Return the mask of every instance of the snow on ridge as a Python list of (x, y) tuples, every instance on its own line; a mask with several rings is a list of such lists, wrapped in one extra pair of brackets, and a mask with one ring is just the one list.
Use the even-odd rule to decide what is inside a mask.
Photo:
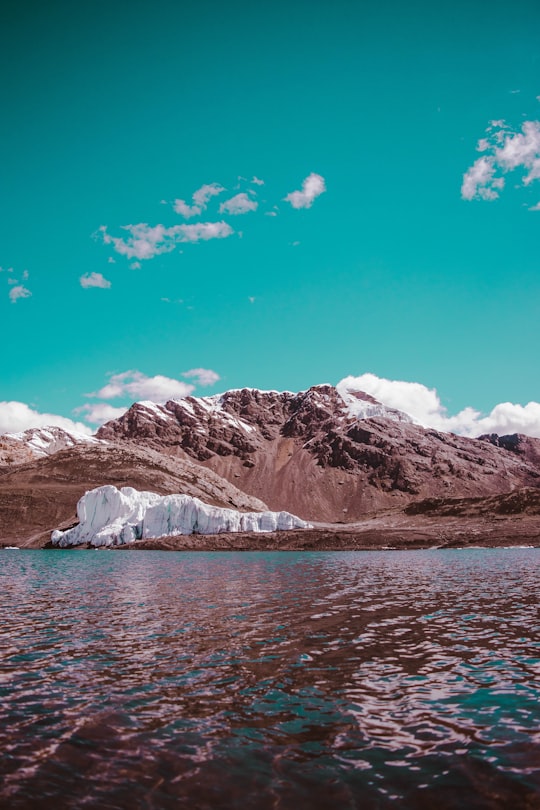
[(413, 424), (414, 420), (410, 415), (397, 409), (387, 407), (377, 400), (367, 395), (365, 399), (358, 396), (359, 392), (351, 391), (343, 385), (337, 384), (336, 390), (343, 401), (347, 417), (359, 420), (380, 417), (399, 422)]
[(42, 457), (51, 455), (63, 449), (79, 444), (102, 444), (104, 440), (100, 440), (93, 436), (88, 436), (84, 434), (73, 431), (68, 431), (56, 426), (47, 426), (40, 428), (30, 428), (25, 431), (3, 434), (8, 438), (21, 442), (37, 456)]
[(163, 420), (166, 421), (170, 420), (172, 417), (171, 415), (164, 406), (149, 400), (143, 400), (136, 403), (140, 406), (150, 411)]
[[(329, 398), (332, 392), (337, 392), (343, 404), (341, 414), (342, 418), (359, 420), (380, 417), (399, 422), (413, 424), (417, 422), (408, 413), (387, 406), (365, 393), (348, 389), (341, 381), (337, 386), (327, 383), (318, 384), (298, 392), (267, 390), (246, 387), (233, 389), (209, 396), (191, 396), (169, 400), (176, 405), (181, 407), (197, 418), (197, 408), (209, 415), (221, 419), (231, 426), (251, 434), (256, 428), (240, 417), (232, 414), (224, 407), (227, 403), (227, 395), (248, 391), (263, 394), (284, 394), (294, 397), (305, 396), (316, 408), (322, 407), (322, 403)], [(165, 420), (173, 417), (165, 406), (147, 401), (138, 403)]]
[(259, 533), (300, 528), (311, 528), (310, 524), (287, 512), (241, 512), (233, 509), (216, 507), (204, 503), (197, 498), (182, 494), (162, 496), (151, 492), (141, 492), (129, 487), (118, 489), (110, 484), (86, 492), (77, 505), (78, 525), (65, 531), (55, 530), (51, 537), (53, 545), (60, 547), (76, 546), (87, 543), (95, 547), (100, 546), (122, 545), (139, 539), (196, 534), (202, 535), (244, 531)]
[(195, 407), (193, 402), (209, 414), (215, 415), (227, 422), (234, 427), (240, 428), (248, 433), (254, 432), (255, 428), (244, 420), (231, 414), (223, 408), (224, 396), (223, 393), (207, 397), (189, 397), (190, 403), (187, 398), (171, 400), (177, 405), (189, 411), (190, 414), (195, 415)]

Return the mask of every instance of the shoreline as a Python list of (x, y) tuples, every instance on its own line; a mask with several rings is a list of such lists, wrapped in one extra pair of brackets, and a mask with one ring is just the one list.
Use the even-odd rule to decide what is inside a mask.
[[(315, 522), (311, 527), (267, 532), (226, 532), (218, 534), (199, 534), (164, 536), (139, 540), (124, 545), (96, 546), (87, 543), (66, 548), (74, 549), (95, 548), (129, 551), (159, 550), (172, 551), (326, 551), (437, 549), (477, 547), (488, 548), (513, 547), (517, 546), (540, 547), (540, 492), (530, 491), (495, 498), (427, 501), (412, 504), (404, 509), (393, 509), (368, 515), (364, 519), (349, 523)], [(0, 539), (0, 549), (7, 547), (60, 549), (51, 543), (51, 530), (45, 527), (34, 533), (22, 523), (17, 524)], [(72, 518), (63, 523), (62, 528), (69, 528), (77, 522)]]
[(263, 533), (239, 532), (210, 535), (180, 535), (140, 540), (128, 544), (96, 547), (88, 544), (62, 549), (52, 545), (50, 541), (40, 547), (55, 550), (101, 549), (119, 551), (326, 551), (433, 550), (474, 547), (478, 548), (525, 547), (540, 548), (540, 519), (536, 516), (525, 516), (518, 518), (495, 518), (479, 521), (463, 519), (428, 519), (397, 521), (374, 520), (361, 527), (347, 528), (341, 527), (320, 527)]

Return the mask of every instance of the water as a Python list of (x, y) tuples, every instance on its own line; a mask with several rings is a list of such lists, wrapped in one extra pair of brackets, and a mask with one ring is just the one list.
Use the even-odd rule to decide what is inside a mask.
[(4, 551), (0, 557), (0, 781), (0, 804), (10, 808), (254, 808), (363, 808), (540, 808), (540, 642), (538, 600), (539, 549), (313, 553), (202, 553), (58, 551)]

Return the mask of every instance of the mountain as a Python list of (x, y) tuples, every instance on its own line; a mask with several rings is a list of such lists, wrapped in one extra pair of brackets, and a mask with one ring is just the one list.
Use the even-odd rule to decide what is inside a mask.
[(95, 437), (63, 429), (57, 426), (47, 426), (40, 428), (32, 428), (16, 433), (7, 433), (0, 436), (0, 466), (6, 466), (23, 463), (32, 459), (47, 456), (69, 447), (82, 444), (98, 444), (102, 442)]
[(298, 394), (252, 389), (232, 390), (218, 396), (172, 400), (163, 405), (147, 402), (135, 403), (123, 416), (102, 426), (96, 434), (98, 439), (152, 449), (166, 455), (194, 462), (211, 470), (246, 493), (264, 501), (271, 510), (287, 510), (309, 521), (351, 522), (380, 509), (403, 506), (427, 498), (483, 497), (506, 493), (521, 487), (540, 487), (540, 440), (518, 435), (502, 437), (488, 436), (472, 439), (424, 428), (400, 411), (388, 408), (362, 392), (343, 392), (329, 385), (318, 385)]
[(53, 529), (66, 529), (76, 523), (76, 504), (86, 491), (108, 484), (119, 487), (130, 486), (140, 490), (150, 490), (161, 495), (184, 493), (216, 506), (258, 511), (266, 509), (265, 503), (242, 492), (209, 469), (204, 468), (190, 460), (168, 457), (149, 448), (99, 442), (78, 444), (24, 464), (15, 465), (0, 470), (0, 539), (3, 545), (13, 544), (39, 547), (48, 542)]

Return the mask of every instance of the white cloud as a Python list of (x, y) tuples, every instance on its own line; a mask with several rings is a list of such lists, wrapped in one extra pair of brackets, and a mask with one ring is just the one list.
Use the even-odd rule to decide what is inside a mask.
[(170, 233), (171, 229), (167, 229), (164, 225), (149, 226), (146, 222), (133, 225), (122, 226), (122, 229), (128, 231), (130, 235), (126, 240), (119, 237), (114, 237), (108, 233), (107, 229), (104, 225), (99, 229), (104, 243), (112, 245), (115, 251), (129, 259), (150, 259), (157, 255), (173, 250), (175, 246), (174, 234)]
[(2, 401), (0, 405), (0, 433), (23, 431), (30, 428), (49, 426), (57, 426), (67, 430), (82, 433), (90, 436), (92, 432), (88, 426), (65, 417), (53, 414), (39, 412), (32, 409), (25, 403), (17, 401)]
[(9, 298), (12, 303), (16, 303), (20, 299), (31, 297), (32, 293), (25, 287), (23, 285), (17, 284), (16, 286), (12, 286), (9, 292)]
[(534, 205), (528, 208), (530, 209), (527, 210), (534, 211), (540, 211), (540, 202), (539, 202)]
[(522, 133), (509, 133), (504, 139), (502, 146), (495, 150), (495, 157), (498, 163), (506, 170), (510, 170), (521, 167), (529, 170), (523, 180), (524, 184), (529, 184), (532, 180), (540, 178), (540, 121), (525, 121), (522, 126)]
[(111, 282), (106, 279), (101, 273), (94, 272), (84, 275), (80, 277), (80, 283), (83, 288), (89, 288), (93, 287), (106, 289), (111, 287)]
[(102, 399), (112, 399), (122, 397), (128, 397), (133, 400), (146, 399), (158, 402), (164, 402), (169, 399), (185, 397), (193, 391), (195, 386), (175, 379), (160, 375), (150, 377), (136, 370), (130, 370), (125, 372), (111, 375), (108, 383), (96, 392), (87, 395)]
[(194, 193), (192, 198), (195, 204), (204, 208), (205, 208), (211, 197), (218, 195), (225, 191), (224, 187), (217, 183), (212, 183), (204, 185)]
[[(138, 370), (132, 370), (110, 375), (107, 384), (97, 391), (85, 395), (103, 400), (116, 399), (122, 397), (135, 401), (140, 400), (148, 400), (162, 403), (170, 399), (178, 399), (188, 396), (194, 391), (196, 386), (207, 386), (212, 385), (220, 379), (219, 375), (211, 369), (195, 368), (182, 373), (182, 376), (195, 381), (190, 383), (160, 375), (148, 376)], [(79, 411), (89, 412), (94, 405), (83, 406)], [(92, 411), (93, 416), (100, 411)]]
[(187, 218), (200, 215), (206, 208), (209, 200), (214, 196), (218, 195), (225, 191), (225, 188), (216, 183), (212, 183), (204, 185), (195, 192), (192, 197), (193, 204), (189, 204), (184, 200), (180, 199), (176, 199), (173, 204), (175, 212)]
[(425, 427), (429, 427), (445, 432), (451, 432), (470, 437), (474, 437), (486, 433), (497, 433), (501, 435), (518, 432), (540, 438), (540, 403), (530, 402), (524, 406), (507, 402), (496, 405), (488, 415), (484, 414), (471, 407), (466, 407), (456, 415), (450, 417), (442, 404), (436, 389), (430, 389), (422, 384), (384, 379), (369, 373), (357, 377), (349, 376), (340, 381), (337, 386), (338, 390), (364, 391), (388, 406), (404, 411)]
[(290, 203), (294, 209), (305, 208), (310, 208), (315, 198), (319, 196), (326, 191), (325, 179), (320, 175), (312, 172), (308, 177), (305, 178), (302, 184), (302, 190), (297, 190), (290, 193), (283, 199)]
[(234, 233), (233, 229), (224, 221), (218, 222), (210, 222), (176, 226), (179, 241), (184, 242), (192, 242), (205, 241), (218, 238), (225, 238)]
[(528, 185), (535, 180), (540, 179), (540, 121), (524, 121), (520, 132), (513, 132), (503, 120), (493, 120), (487, 130), (487, 137), (480, 139), (477, 146), (478, 150), (488, 154), (476, 160), (464, 175), (461, 192), (463, 198), (469, 200), (477, 198), (491, 200), (496, 199), (504, 185), (504, 179), (500, 174), (520, 169), (523, 174), (523, 184)]
[(227, 213), (235, 215), (247, 213), (248, 212), (257, 210), (258, 206), (258, 202), (249, 198), (246, 193), (239, 193), (221, 204), (219, 208), (219, 213)]
[[(463, 198), (469, 200), (479, 197), (483, 199), (496, 199), (499, 195), (497, 191), (492, 187), (495, 185), (494, 175), (496, 170), (492, 158), (482, 157), (477, 160), (464, 175), (461, 192)], [(497, 178), (496, 182), (505, 184), (503, 178)]]
[(161, 254), (172, 251), (179, 242), (195, 242), (217, 238), (224, 238), (235, 232), (226, 222), (220, 222), (207, 222), (190, 225), (179, 225), (167, 227), (161, 224), (150, 226), (146, 223), (123, 226), (123, 230), (128, 231), (129, 235), (126, 239), (114, 237), (108, 233), (106, 226), (101, 226), (99, 232), (104, 243), (112, 245), (114, 250), (129, 259), (146, 260)]
[(116, 407), (106, 403), (94, 403), (85, 405), (79, 408), (75, 409), (74, 413), (79, 413), (84, 414), (84, 418), (93, 425), (101, 425), (110, 420), (119, 418), (127, 411), (127, 407)]
[(202, 212), (202, 208), (195, 205), (191, 205), (187, 204), (184, 200), (180, 199), (176, 199), (173, 204), (174, 211), (182, 216), (187, 219), (193, 216), (199, 216)]
[(211, 386), (220, 380), (220, 376), (213, 370), (201, 368), (196, 368), (182, 373), (182, 377), (194, 379), (196, 385), (203, 386)]
[(265, 184), (265, 181), (255, 176), (254, 175), (250, 183), (260, 186)]

